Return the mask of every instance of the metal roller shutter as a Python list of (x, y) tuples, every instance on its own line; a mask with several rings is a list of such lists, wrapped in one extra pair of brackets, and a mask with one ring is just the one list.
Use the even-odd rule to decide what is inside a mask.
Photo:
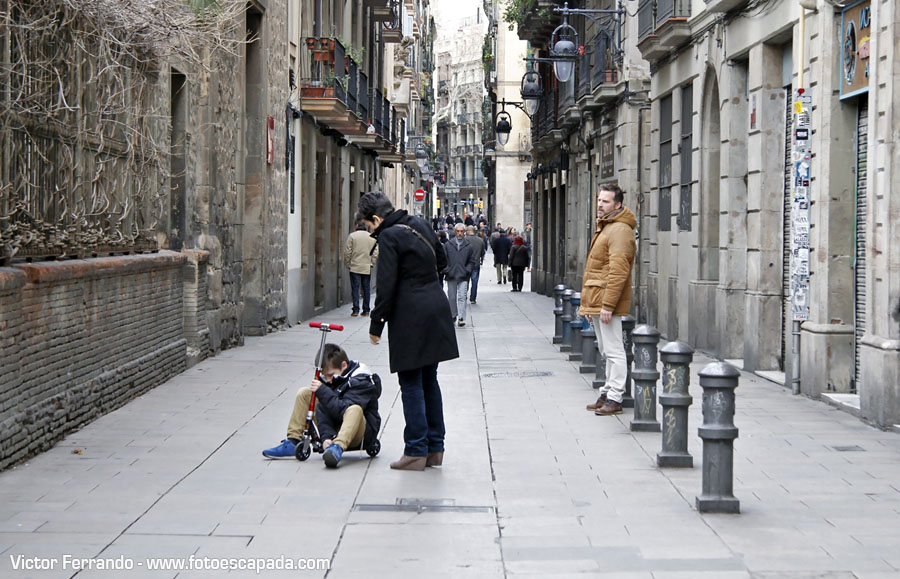
[(855, 245), (855, 261), (854, 265), (855, 285), (854, 300), (855, 306), (854, 329), (854, 373), (851, 391), (857, 393), (860, 387), (860, 343), (865, 333), (866, 323), (866, 226), (867, 204), (867, 152), (868, 120), (867, 95), (863, 95), (858, 102), (856, 196)]

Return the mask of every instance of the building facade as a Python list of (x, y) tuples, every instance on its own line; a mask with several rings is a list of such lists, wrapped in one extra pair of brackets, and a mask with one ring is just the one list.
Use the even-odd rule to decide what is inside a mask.
[[(639, 48), (653, 66), (650, 202), (641, 244), (649, 248), (647, 287), (648, 319), (670, 337), (679, 336), (724, 358), (741, 359), (746, 370), (784, 372), (788, 383), (797, 376), (801, 392), (814, 397), (833, 393), (857, 395), (861, 416), (885, 427), (900, 421), (900, 377), (898, 238), (896, 179), (897, 154), (892, 145), (898, 73), (886, 64), (896, 57), (895, 4), (888, 2), (833, 4), (827, 1), (758, 3), (724, 0), (709, 2), (640, 2)], [(799, 323), (799, 350), (794, 347), (794, 321)]]
[[(532, 183), (527, 177), (531, 170), (531, 120), (524, 110), (513, 105), (503, 105), (504, 101), (521, 103), (520, 89), (526, 69), (524, 58), (528, 53), (528, 43), (519, 38), (514, 25), (512, 29), (502, 20), (501, 3), (490, 0), (485, 0), (484, 9), (489, 18), (489, 27), (483, 50), (483, 59), (485, 67), (485, 85), (488, 92), (485, 103), (484, 139), (485, 147), (484, 158), (485, 172), (488, 183), (488, 199), (490, 207), (490, 221), (493, 226), (499, 221), (504, 227), (513, 227), (522, 232), (527, 223), (531, 222)], [(497, 143), (495, 128), (498, 116), (502, 112), (508, 113), (511, 126), (507, 144)]]
[(354, 229), (354, 217), (359, 196), (367, 191), (381, 190), (391, 197), (396, 207), (424, 214), (411, 195), (417, 187), (428, 187), (407, 145), (409, 135), (425, 135), (430, 126), (430, 77), (433, 24), (428, 1), (306, 0), (296, 6), (290, 2), (290, 56), (296, 84), (292, 89), (290, 110), (284, 109), (292, 143), (285, 149), (292, 175), (288, 189), (286, 299), (288, 323), (293, 323), (349, 302), (350, 290), (343, 255), (344, 240)]
[(442, 182), (437, 188), (442, 214), (455, 213), (461, 216), (467, 214), (476, 216), (483, 211), (487, 187), (482, 165), (484, 146), (482, 140), (483, 119), (482, 108), (484, 97), (484, 72), (482, 47), (488, 23), (478, 7), (474, 16), (439, 24), (435, 48), (437, 56), (435, 75), (436, 89), (435, 139), (438, 163), (444, 168)]

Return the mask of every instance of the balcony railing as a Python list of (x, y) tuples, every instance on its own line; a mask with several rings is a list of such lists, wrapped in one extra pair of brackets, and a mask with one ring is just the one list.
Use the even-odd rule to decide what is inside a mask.
[(381, 91), (379, 89), (375, 89), (372, 94), (373, 124), (374, 125), (376, 134), (383, 135), (383, 99)]
[(638, 41), (642, 40), (654, 32), (656, 25), (656, 0), (640, 0), (638, 8)]
[(386, 97), (382, 96), (382, 108), (383, 106), (382, 125), (383, 129), (381, 133), (382, 136), (386, 141), (390, 141), (391, 127), (391, 110), (390, 101)]
[(576, 59), (576, 79), (577, 85), (575, 99), (579, 100), (591, 92), (591, 68), (590, 64), (591, 56), (589, 52), (585, 51), (585, 53)]
[(690, 0), (657, 0), (657, 6), (656, 23), (657, 27), (668, 19), (685, 19), (690, 17), (691, 11)]
[(359, 73), (358, 100), (358, 113), (362, 120), (369, 122), (370, 118), (369, 113), (370, 110), (369, 105), (369, 93), (368, 80), (367, 75), (361, 71)]
[(617, 82), (617, 72), (613, 55), (613, 44), (609, 35), (601, 31), (595, 38), (593, 50), (592, 82), (592, 86), (596, 87), (604, 84)]
[(458, 181), (457, 185), (460, 187), (486, 187), (486, 182), (484, 178), (475, 178), (471, 179), (462, 179)]
[(358, 66), (350, 57), (346, 60), (348, 64), (347, 69), (348, 78), (347, 83), (347, 109), (354, 113), (358, 112), (358, 85), (359, 81), (358, 76)]

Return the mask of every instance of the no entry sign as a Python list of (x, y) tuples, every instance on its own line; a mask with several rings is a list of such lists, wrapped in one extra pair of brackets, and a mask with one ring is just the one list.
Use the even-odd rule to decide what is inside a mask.
[(425, 192), (424, 189), (418, 188), (414, 193), (415, 200), (420, 201), (424, 200), (425, 196)]

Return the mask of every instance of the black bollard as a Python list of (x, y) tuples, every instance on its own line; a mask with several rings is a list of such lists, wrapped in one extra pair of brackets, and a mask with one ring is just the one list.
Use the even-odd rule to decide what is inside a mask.
[(734, 366), (721, 362), (715, 362), (706, 366), (699, 373), (699, 381), (703, 391), (702, 406), (703, 422), (697, 431), (703, 442), (702, 494), (696, 498), (696, 505), (699, 512), (731, 513), (736, 514), (740, 512), (739, 500), (733, 495), (733, 440), (738, 437), (738, 429), (734, 426), (735, 398), (735, 389), (738, 385), (740, 373)]
[(552, 341), (553, 344), (559, 344), (562, 340), (562, 316), (564, 312), (562, 294), (567, 289), (565, 285), (560, 284), (554, 287), (554, 294), (555, 304), (553, 312), (555, 317), (555, 332)]
[(662, 450), (657, 455), (657, 464), (661, 467), (672, 467), (693, 468), (693, 459), (687, 449), (688, 441), (688, 408), (692, 403), (692, 398), (689, 393), (690, 369), (694, 351), (689, 345), (682, 342), (671, 342), (659, 350), (663, 365), (662, 392), (658, 398), (663, 409), (662, 430)]
[(571, 301), (572, 297), (576, 292), (571, 289), (566, 289), (563, 293), (563, 305), (562, 328), (562, 340), (560, 344), (560, 352), (567, 352), (571, 351), (572, 337), (571, 323), (574, 319), (573, 308)]
[(582, 332), (585, 320), (584, 316), (579, 313), (581, 298), (581, 293), (574, 293), (571, 299), (574, 317), (571, 323), (572, 340), (570, 352), (568, 356), (568, 361), (581, 361), (582, 357)]
[(581, 333), (582, 335), (582, 362), (579, 368), (580, 373), (585, 374), (596, 373), (596, 368), (597, 354), (598, 354), (596, 338), (592, 324), (585, 319), (585, 326)]
[(632, 395), (632, 370), (634, 358), (633, 347), (632, 333), (635, 327), (635, 319), (629, 315), (622, 318), (623, 341), (626, 354), (627, 368), (626, 379), (624, 387), (624, 392), (622, 404), (623, 408), (630, 408), (634, 407), (634, 399)]
[(657, 347), (661, 336), (658, 330), (648, 325), (643, 325), (632, 331), (632, 338), (636, 354), (635, 359), (635, 368), (632, 373), (635, 387), (634, 406), (634, 418), (630, 424), (631, 431), (659, 432), (661, 428), (656, 416), (656, 384), (660, 376), (657, 367), (658, 356)]

